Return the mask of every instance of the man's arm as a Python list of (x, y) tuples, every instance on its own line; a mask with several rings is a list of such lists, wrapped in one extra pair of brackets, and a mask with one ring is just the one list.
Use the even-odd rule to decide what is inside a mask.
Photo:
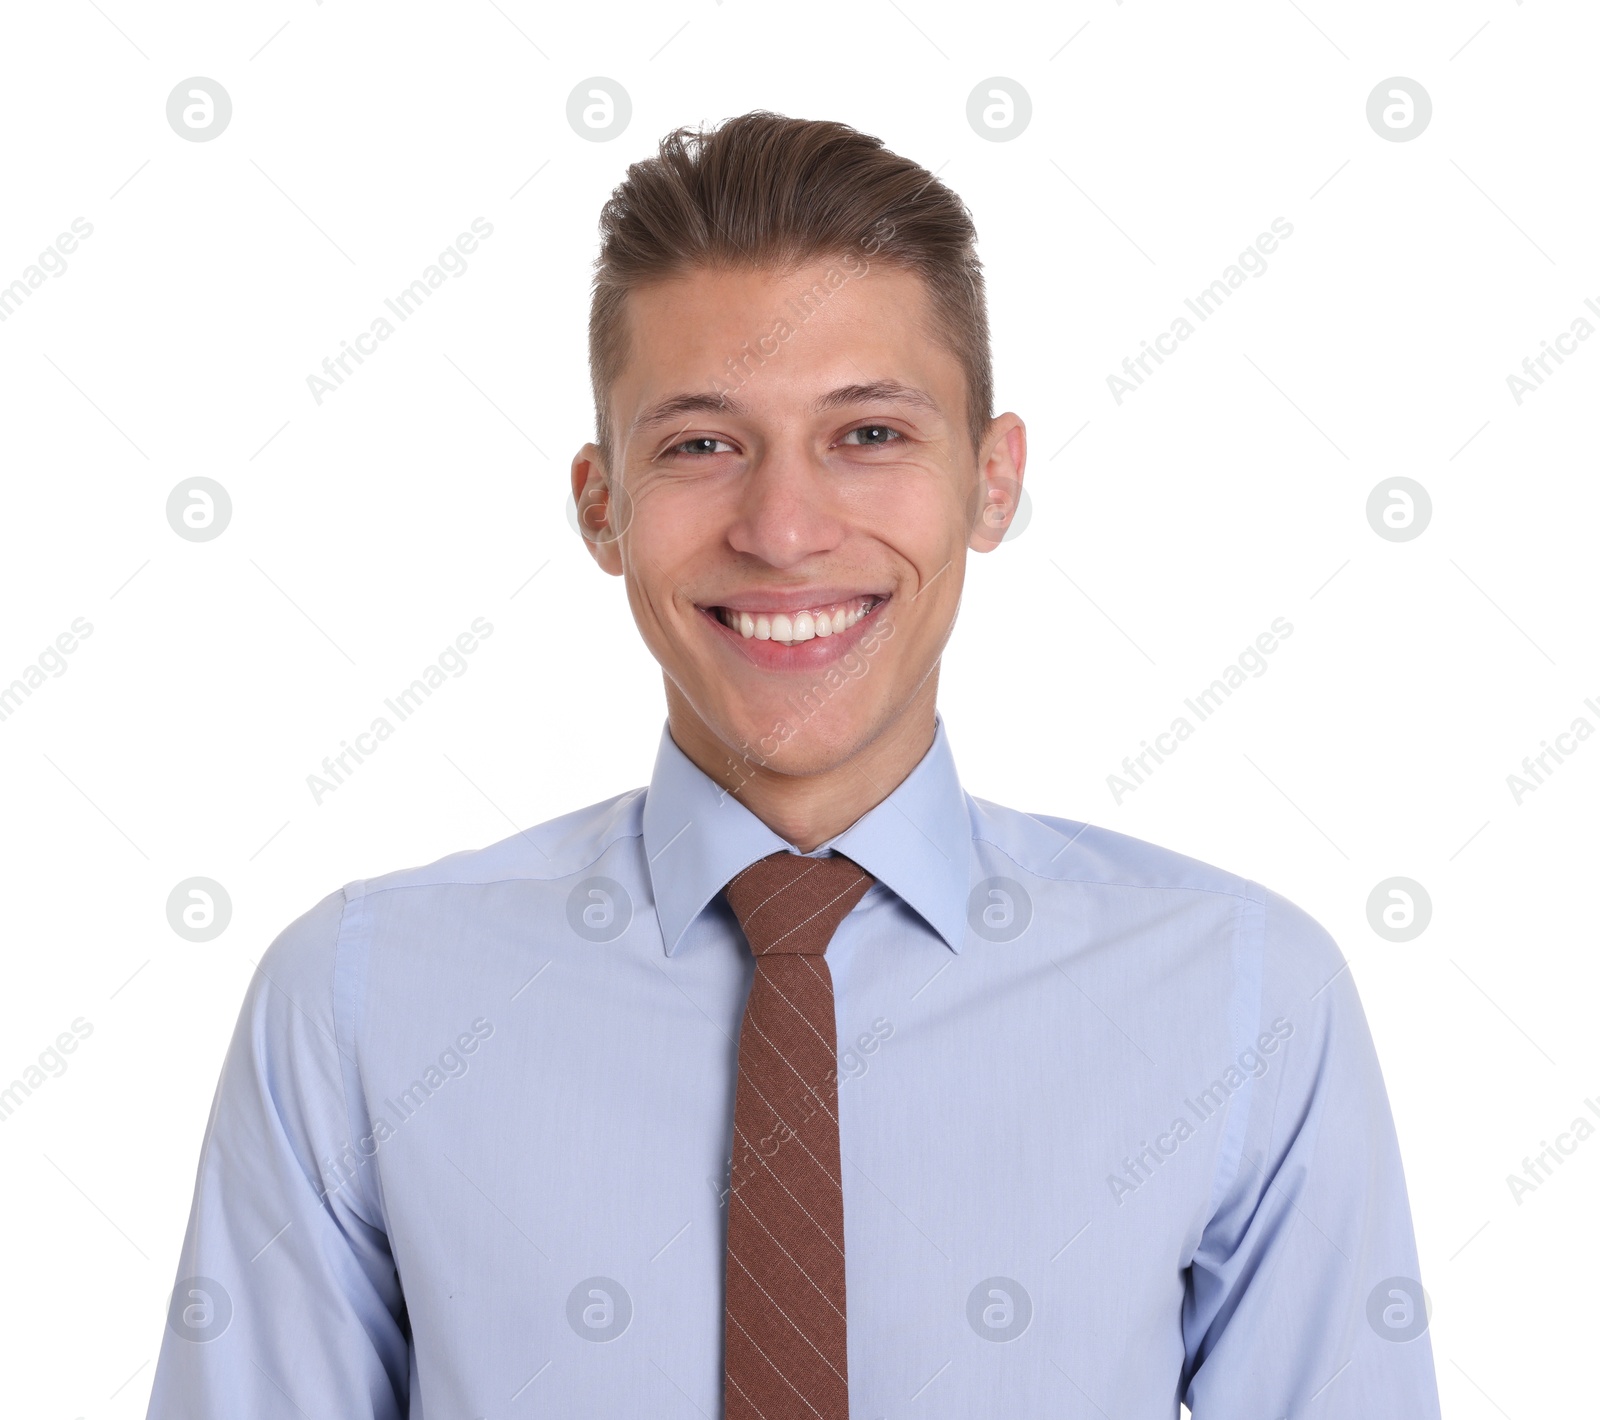
[(1328, 932), (1289, 900), (1267, 890), (1265, 904), (1249, 908), (1239, 955), (1245, 973), (1259, 973), (1259, 1007), (1242, 1013), (1260, 1036), (1276, 1034), (1263, 1071), (1230, 1117), (1213, 1206), (1189, 1268), (1183, 1326), (1189, 1361), (1185, 1399), (1196, 1420), (1267, 1420), (1313, 1414), (1326, 1420), (1437, 1420), (1439, 1408), (1415, 1243), (1397, 1139), (1376, 1053), (1351, 974)]
[(345, 913), (360, 914), (364, 904), (336, 891), (291, 924), (271, 943), (250, 983), (224, 1063), (203, 1142), (194, 1198), (148, 1410), (149, 1420), (297, 1420), (307, 1414), (353, 1420), (398, 1420), (405, 1412), (409, 1378), (409, 1345), (398, 1278), (371, 1186), (372, 1167), (353, 1168), (362, 1127), (353, 1069), (351, 1027), (358, 988), (350, 955), (340, 956)]

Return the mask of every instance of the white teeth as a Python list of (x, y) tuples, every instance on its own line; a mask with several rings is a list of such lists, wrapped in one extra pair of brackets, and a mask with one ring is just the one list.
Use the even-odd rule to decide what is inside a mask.
[(841, 633), (853, 626), (872, 609), (878, 598), (857, 598), (828, 608), (800, 611), (793, 614), (778, 613), (769, 615), (719, 609), (717, 613), (719, 619), (746, 639), (774, 640), (787, 645), (796, 645), (812, 639)]

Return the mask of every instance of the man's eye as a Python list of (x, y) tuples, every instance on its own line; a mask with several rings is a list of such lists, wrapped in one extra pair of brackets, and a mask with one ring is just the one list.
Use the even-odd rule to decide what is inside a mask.
[(670, 454), (681, 454), (690, 458), (710, 456), (716, 452), (715, 448), (695, 447), (699, 446), (723, 444), (727, 448), (726, 443), (711, 436), (701, 436), (684, 441), (669, 448), (666, 452)]
[[(868, 432), (878, 435), (887, 435), (892, 437), (892, 441), (902, 440), (904, 436), (888, 426), (869, 424), (852, 429), (844, 438), (847, 443), (853, 435)], [(862, 446), (881, 446), (891, 440), (884, 438), (875, 438), (863, 442)]]

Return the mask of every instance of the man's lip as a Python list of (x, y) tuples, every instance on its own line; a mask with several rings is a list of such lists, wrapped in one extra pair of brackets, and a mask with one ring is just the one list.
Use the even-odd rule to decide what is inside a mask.
[(792, 642), (743, 636), (740, 630), (733, 628), (711, 607), (696, 607), (715, 637), (725, 638), (731, 650), (763, 672), (818, 672), (840, 659), (870, 635), (880, 636), (881, 617), (893, 598), (886, 596), (872, 602), (867, 610), (851, 625), (828, 636), (813, 636), (807, 640)]
[(727, 599), (698, 603), (700, 609), (713, 612), (720, 609), (757, 615), (794, 615), (803, 611), (815, 611), (838, 604), (862, 600), (886, 601), (892, 593), (885, 591), (852, 589), (846, 590), (825, 587), (781, 594), (730, 594)]

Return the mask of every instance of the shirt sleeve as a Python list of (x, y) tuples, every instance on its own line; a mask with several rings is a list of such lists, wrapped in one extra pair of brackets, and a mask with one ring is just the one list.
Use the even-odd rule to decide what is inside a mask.
[(1240, 997), (1237, 1068), (1248, 1086), (1232, 1099), (1213, 1204), (1187, 1272), (1183, 1325), (1186, 1355), (1184, 1399), (1196, 1420), (1315, 1415), (1322, 1420), (1437, 1420), (1439, 1413), (1428, 1320), (1398, 1143), (1375, 1049), (1351, 973), (1332, 938), (1315, 920), (1288, 900), (1264, 888), (1264, 902), (1249, 904), (1238, 957), (1247, 987)]
[(346, 1420), (399, 1420), (406, 1410), (410, 1374), (409, 1341), (399, 1280), (371, 1185), (372, 1168), (359, 1166), (362, 1121), (347, 1108), (356, 1091), (348, 1012), (334, 1010), (338, 991), (349, 990), (339, 951), (346, 913), (361, 910), (359, 895), (348, 909), (343, 891), (331, 894), (287, 927), (267, 948), (252, 978), (227, 1052), (202, 1145), (195, 1190), (153, 1383), (148, 1420), (301, 1420), (308, 1414)]

